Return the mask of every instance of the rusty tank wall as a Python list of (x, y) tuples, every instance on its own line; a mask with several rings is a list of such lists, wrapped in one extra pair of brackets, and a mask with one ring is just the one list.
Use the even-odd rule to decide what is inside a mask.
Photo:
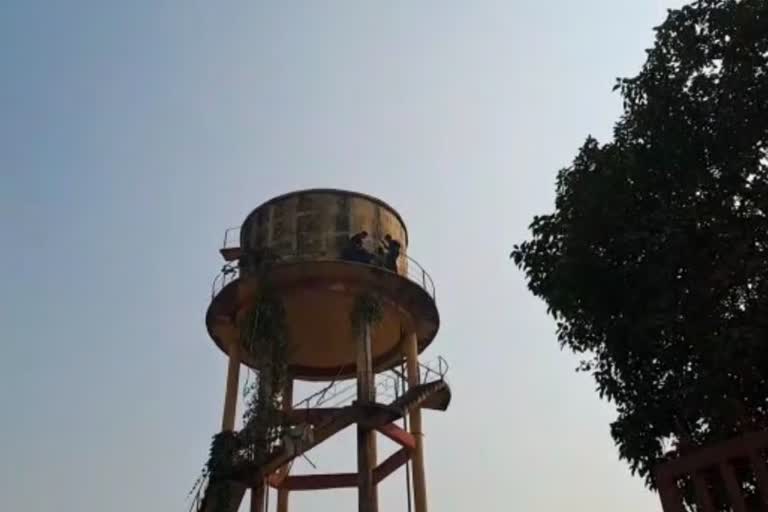
[[(407, 255), (408, 237), (407, 228), (397, 212), (381, 200), (362, 194), (346, 191), (327, 189), (314, 189), (290, 193), (271, 199), (254, 210), (245, 220), (240, 230), (240, 247), (245, 251), (257, 252), (266, 249), (282, 260), (331, 260), (340, 259), (350, 237), (362, 231), (368, 232), (365, 248), (374, 254), (387, 234), (401, 243), (401, 255)], [(404, 274), (407, 270), (407, 258), (401, 257), (398, 263), (398, 273)]]

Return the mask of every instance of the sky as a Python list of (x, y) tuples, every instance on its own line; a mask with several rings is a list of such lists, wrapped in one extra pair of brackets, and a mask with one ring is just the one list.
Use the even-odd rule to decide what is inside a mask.
[[(199, 474), (221, 417), (227, 361), (207, 336), (203, 322), (212, 280), (222, 265), (218, 253), (225, 228), (239, 224), (252, 208), (276, 194), (308, 187), (346, 188), (376, 195), (396, 207), (410, 227), (410, 253), (428, 269), (437, 287), (442, 328), (425, 357), (445, 356), (454, 399), (447, 413), (425, 413), (426, 468), (431, 511), (574, 510), (638, 512), (661, 509), (658, 501), (620, 460), (608, 432), (614, 409), (597, 397), (591, 377), (574, 371), (578, 358), (558, 348), (554, 323), (508, 258), (511, 246), (524, 239), (532, 216), (553, 209), (555, 172), (569, 163), (589, 133), (606, 142), (621, 109), (621, 98), (611, 90), (616, 78), (636, 74), (666, 9), (681, 3), (654, 0), (356, 1), (297, 2), (165, 0), (89, 1), (4, 0), (0, 5), (0, 227), (5, 235), (0, 254), (0, 455), (0, 493), (5, 511), (187, 511), (187, 493)], [(355, 510), (353, 490), (292, 495), (292, 511)], [(351, 470), (355, 459), (350, 437), (341, 436), (313, 453), (312, 459), (323, 472)], [(381, 485), (381, 510), (406, 510), (403, 472)]]

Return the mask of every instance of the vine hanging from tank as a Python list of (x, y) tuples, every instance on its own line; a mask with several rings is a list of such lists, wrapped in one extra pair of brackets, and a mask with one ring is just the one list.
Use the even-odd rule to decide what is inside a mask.
[(370, 293), (363, 293), (356, 298), (350, 315), (350, 319), (354, 332), (358, 333), (364, 324), (374, 325), (379, 323), (383, 317), (383, 309), (381, 301), (378, 297)]
[(213, 498), (214, 512), (223, 512), (229, 510), (229, 487), (226, 482), (251, 468), (255, 469), (263, 464), (271, 449), (279, 443), (286, 428), (286, 420), (282, 414), (283, 400), (287, 399), (284, 393), (289, 378), (288, 369), (289, 346), (284, 304), (269, 284), (265, 270), (262, 270), (260, 295), (252, 308), (241, 317), (240, 334), (240, 343), (251, 355), (256, 377), (245, 389), (245, 410), (243, 416), (243, 428), (238, 432), (221, 432), (214, 436), (208, 461), (195, 487), (199, 489), (208, 481), (208, 491), (200, 504), (199, 510), (203, 509), (202, 502)]
[(251, 355), (256, 373), (255, 379), (245, 390), (246, 400), (243, 422), (243, 428), (240, 433), (244, 457), (247, 462), (254, 465), (260, 465), (271, 448), (281, 439), (285, 426), (285, 419), (282, 414), (284, 391), (288, 382), (288, 345), (285, 309), (279, 297), (266, 283), (262, 288), (260, 297), (254, 306), (242, 319), (241, 331), (241, 343)]

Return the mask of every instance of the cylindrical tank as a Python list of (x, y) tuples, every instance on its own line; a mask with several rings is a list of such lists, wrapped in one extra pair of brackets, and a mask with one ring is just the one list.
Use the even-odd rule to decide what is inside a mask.
[[(270, 286), (279, 296), (285, 306), (289, 343), (289, 368), (295, 378), (307, 380), (343, 379), (353, 376), (355, 371), (356, 339), (350, 318), (354, 302), (361, 294), (374, 294), (382, 305), (382, 320), (374, 327), (372, 339), (373, 367), (382, 370), (402, 362), (401, 343), (409, 333), (416, 333), (421, 351), (433, 340), (439, 325), (439, 317), (434, 298), (434, 289), (428, 275), (407, 256), (408, 232), (400, 215), (383, 201), (363, 194), (331, 189), (313, 189), (286, 194), (267, 201), (248, 215), (240, 229), (240, 272), (238, 278), (228, 284), (214, 296), (206, 317), (208, 332), (225, 352), (235, 343), (240, 343), (239, 320), (253, 305), (267, 277), (260, 262), (267, 258), (271, 261), (267, 271)], [(395, 265), (387, 257), (387, 245), (390, 239), (400, 244), (400, 255)], [(363, 232), (367, 233), (360, 246), (350, 254), (351, 240)], [(241, 346), (243, 362), (252, 366), (253, 357)]]
[(243, 250), (255, 252), (267, 249), (282, 259), (300, 259), (309, 260), (342, 259), (350, 237), (363, 232), (368, 234), (363, 243), (370, 252), (375, 255), (387, 235), (401, 244), (401, 257), (398, 261), (398, 270), (402, 273), (407, 272), (407, 253), (408, 236), (406, 226), (398, 213), (384, 202), (371, 196), (343, 191), (319, 189), (292, 193), (274, 198), (255, 209), (245, 220), (240, 231), (240, 246)]

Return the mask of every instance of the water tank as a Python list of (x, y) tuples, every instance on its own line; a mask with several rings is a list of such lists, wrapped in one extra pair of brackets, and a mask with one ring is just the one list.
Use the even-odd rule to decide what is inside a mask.
[[(242, 318), (258, 299), (260, 291), (268, 283), (285, 305), (289, 344), (289, 367), (294, 378), (306, 380), (342, 379), (354, 376), (357, 338), (350, 319), (355, 300), (365, 293), (377, 297), (382, 306), (382, 320), (375, 325), (372, 334), (372, 352), (374, 368), (381, 371), (402, 362), (401, 342), (408, 333), (416, 332), (421, 351), (432, 341), (438, 330), (439, 318), (431, 276), (408, 255), (408, 232), (402, 217), (391, 207), (379, 199), (360, 193), (329, 189), (314, 189), (294, 192), (271, 199), (255, 209), (247, 216), (240, 229), (239, 246), (224, 248), (239, 263), (237, 272), (229, 271), (219, 281), (206, 316), (208, 331), (220, 348), (226, 352), (241, 339), (239, 327)], [(399, 256), (394, 262), (389, 250), (389, 244), (399, 244)], [(254, 358), (242, 347), (242, 361), (248, 365)]]

